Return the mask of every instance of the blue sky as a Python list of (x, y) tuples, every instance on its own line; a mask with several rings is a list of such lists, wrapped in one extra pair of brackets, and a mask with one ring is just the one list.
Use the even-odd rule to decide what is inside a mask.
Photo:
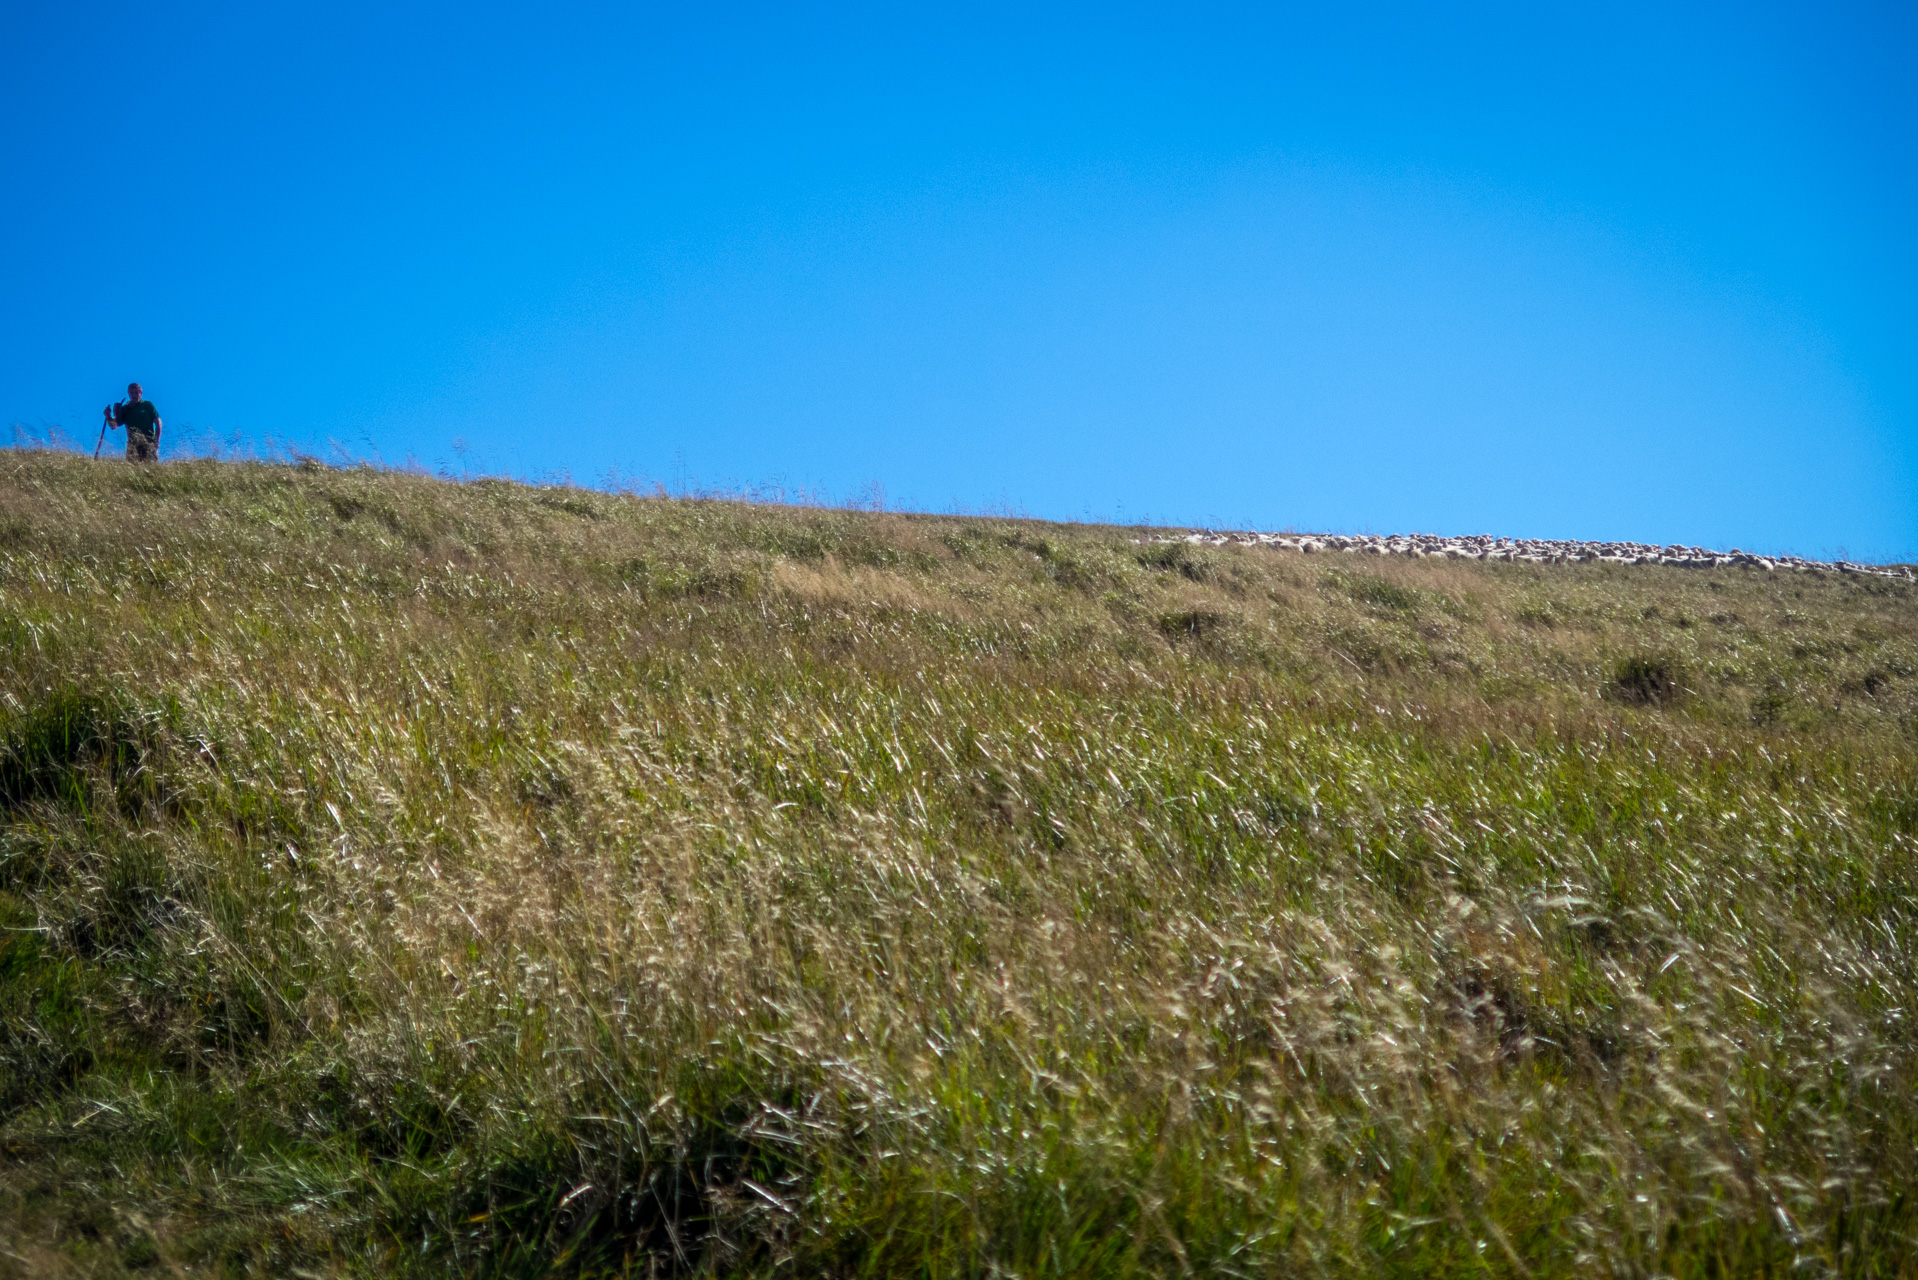
[(92, 438), (100, 405), (139, 378), (178, 438), (275, 440), (451, 469), (802, 490), (832, 499), (879, 490), (891, 506), (1253, 527), (1625, 538), (1875, 558), (1918, 558), (1918, 22), (1910, 5), (948, 7), (14, 6), (0, 14), (0, 420)]

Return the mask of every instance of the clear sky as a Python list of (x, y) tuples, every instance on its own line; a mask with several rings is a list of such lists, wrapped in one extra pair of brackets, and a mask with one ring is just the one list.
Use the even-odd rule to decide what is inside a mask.
[(872, 6), (106, 5), (0, 5), (0, 420), (93, 439), (100, 405), (142, 380), (176, 438), (278, 440), (436, 468), (806, 491), (835, 500), (879, 486), (889, 506), (1245, 527), (1623, 538), (1869, 558), (1918, 558), (1918, 10), (1911, 5)]

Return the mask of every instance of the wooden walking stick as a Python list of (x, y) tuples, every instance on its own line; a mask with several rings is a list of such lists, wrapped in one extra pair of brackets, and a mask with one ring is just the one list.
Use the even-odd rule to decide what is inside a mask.
[(94, 456), (95, 461), (99, 458), (105, 435), (108, 428), (112, 423), (113, 413), (113, 406), (110, 405), (103, 409), (103, 422)]

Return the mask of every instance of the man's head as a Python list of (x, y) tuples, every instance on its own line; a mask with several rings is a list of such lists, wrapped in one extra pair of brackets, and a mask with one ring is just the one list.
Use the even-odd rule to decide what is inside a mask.
[(139, 383), (135, 382), (129, 384), (127, 389), (129, 401), (137, 402), (142, 399), (142, 388)]

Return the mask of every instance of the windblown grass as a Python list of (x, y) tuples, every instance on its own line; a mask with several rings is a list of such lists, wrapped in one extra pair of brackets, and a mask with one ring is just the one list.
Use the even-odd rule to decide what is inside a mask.
[(190, 463), (149, 468), (0, 453), (0, 1266), (21, 1275), (207, 1274), (1284, 1276), (1918, 1274), (1918, 895), (1918, 604), (1909, 585), (1853, 576), (1381, 561), (1140, 544), (1129, 530), (663, 500), (307, 467)]

